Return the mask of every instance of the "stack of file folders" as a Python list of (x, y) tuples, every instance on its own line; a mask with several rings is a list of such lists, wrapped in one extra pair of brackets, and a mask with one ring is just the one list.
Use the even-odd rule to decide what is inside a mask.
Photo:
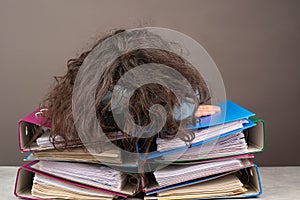
[[(137, 182), (143, 190), (143, 199), (191, 199), (224, 198), (244, 198), (260, 196), (262, 192), (262, 188), (258, 168), (252, 161), (255, 153), (263, 151), (265, 142), (265, 125), (264, 120), (254, 117), (255, 114), (230, 101), (218, 104), (222, 111), (211, 116), (203, 117), (195, 124), (187, 127), (194, 132), (195, 138), (189, 144), (177, 138), (173, 139), (164, 139), (157, 136), (155, 151), (151, 152), (145, 157), (139, 155), (137, 159), (167, 167), (159, 168), (152, 172), (146, 173), (145, 179)], [(54, 149), (49, 136), (50, 126), (43, 125), (44, 134), (30, 145), (28, 144), (32, 137), (34, 130), (42, 124), (43, 120), (38, 109), (18, 121), (19, 149), (28, 153), (25, 159), (28, 163), (19, 168), (16, 179), (15, 194), (18, 197), (32, 199), (112, 199), (116, 198), (123, 199), (134, 196), (134, 190), (136, 186), (128, 181), (135, 175), (131, 173), (126, 173), (121, 168), (138, 168), (138, 161), (134, 158), (123, 157), (121, 152), (102, 147), (95, 156), (80, 146), (76, 146), (64, 151)], [(116, 132), (115, 140), (120, 138)], [(99, 164), (99, 159), (104, 162)]]

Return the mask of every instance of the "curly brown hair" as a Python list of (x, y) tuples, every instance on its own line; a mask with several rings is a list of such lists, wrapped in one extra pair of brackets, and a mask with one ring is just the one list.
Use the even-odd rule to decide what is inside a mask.
[[(203, 78), (195, 68), (187, 61), (182, 57), (170, 51), (153, 48), (141, 48), (136, 50), (130, 51), (118, 57), (104, 72), (100, 79), (96, 92), (95, 100), (96, 114), (100, 125), (102, 129), (108, 136), (116, 131), (120, 131), (125, 135), (122, 144), (122, 148), (128, 151), (136, 152), (136, 144), (141, 143), (139, 150), (147, 153), (153, 140), (156, 136), (154, 135), (146, 139), (141, 140), (139, 137), (132, 137), (129, 132), (136, 131), (127, 127), (125, 131), (115, 123), (111, 108), (111, 100), (107, 101), (103, 101), (108, 92), (112, 92), (114, 87), (123, 75), (130, 70), (143, 64), (155, 63), (165, 65), (177, 71), (189, 82), (193, 89), (199, 93), (200, 99), (193, 97), (194, 109), (194, 113), (200, 104), (210, 104), (210, 95), (206, 84)], [(46, 121), (52, 123), (51, 136), (54, 146), (62, 142), (55, 140), (56, 136), (61, 136), (64, 140), (64, 148), (77, 144), (81, 144), (81, 141), (77, 133), (72, 112), (72, 96), (74, 83), (79, 70), (83, 63), (87, 62), (87, 58), (92, 52), (97, 50), (97, 46), (107, 39), (120, 33), (126, 32), (126, 30), (119, 30), (102, 38), (89, 50), (84, 52), (77, 58), (69, 60), (67, 64), (68, 70), (64, 76), (60, 77), (55, 77), (57, 82), (55, 86), (49, 93), (47, 97), (41, 104), (49, 109), (45, 114)], [(130, 99), (129, 108), (130, 113), (136, 124), (143, 126), (151, 123), (149, 112), (150, 107), (156, 104), (162, 105), (165, 109), (167, 113), (167, 117), (166, 122), (162, 129), (157, 131), (156, 135), (158, 134), (163, 138), (171, 139), (175, 137), (179, 137), (183, 140), (189, 142), (194, 138), (193, 132), (189, 130), (183, 129), (179, 130), (180, 122), (185, 124), (193, 122), (193, 115), (183, 120), (179, 120), (174, 117), (174, 106), (179, 106), (181, 101), (177, 100), (187, 98), (186, 87), (181, 79), (172, 80), (181, 92), (181, 96), (177, 96), (168, 88), (159, 84), (150, 84), (144, 85), (136, 90)], [(166, 42), (157, 36), (153, 36), (156, 43), (163, 43)], [(142, 34), (152, 35), (145, 30)], [(36, 139), (39, 135), (38, 131), (35, 137)]]

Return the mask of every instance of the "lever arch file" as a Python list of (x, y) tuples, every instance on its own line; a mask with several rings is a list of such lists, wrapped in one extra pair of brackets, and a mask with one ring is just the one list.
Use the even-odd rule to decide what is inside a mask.
[[(159, 189), (146, 191), (145, 199), (204, 199), (208, 199), (212, 198), (215, 199), (219, 198), (223, 199), (232, 198), (247, 198), (260, 196), (262, 193), (262, 189), (260, 176), (258, 168), (254, 163), (251, 167), (249, 167), (235, 171), (214, 175), (191, 181), (173, 185), (168, 187)], [(223, 185), (219, 180), (227, 176), (231, 176), (233, 175), (238, 178), (243, 185), (244, 190), (238, 193), (234, 194), (234, 192), (225, 194), (217, 190)], [(207, 189), (208, 184), (211, 189), (207, 191), (203, 190), (206, 188)], [(201, 192), (201, 187), (203, 189)]]
[[(169, 162), (167, 163), (173, 162), (180, 163), (191, 162), (205, 160), (209, 160), (218, 158), (238, 155), (243, 154), (251, 154), (260, 152), (264, 151), (265, 145), (265, 122), (263, 119), (257, 118), (250, 118), (251, 121), (256, 124), (255, 126), (245, 129), (243, 132), (247, 146), (245, 151), (241, 152), (234, 152), (227, 151), (222, 154), (222, 156), (211, 156), (192, 154), (188, 154), (192, 149), (195, 153), (197, 149), (201, 150), (201, 145), (197, 146), (192, 147), (194, 148), (189, 149), (187, 148), (181, 151), (172, 154), (166, 155), (161, 158), (156, 160), (158, 162)], [(176, 153), (180, 153), (180, 156), (176, 156)], [(176, 158), (176, 160), (172, 160), (172, 156)], [(216, 143), (211, 144), (215, 146)], [(189, 158), (186, 156), (189, 155)], [(209, 142), (208, 144), (205, 145), (209, 145)]]
[[(113, 191), (106, 189), (101, 188), (78, 182), (79, 181), (74, 181), (57, 176), (46, 173), (37, 169), (38, 161), (33, 161), (19, 168), (17, 173), (14, 192), (16, 197), (31, 199), (40, 199), (32, 195), (32, 190), (34, 182), (34, 177), (37, 175), (42, 178), (48, 180), (48, 183), (52, 183), (52, 185), (61, 186), (67, 189), (67, 194), (75, 191), (82, 191), (81, 195), (86, 194), (92, 195), (94, 197), (111, 199), (118, 196), (125, 198), (132, 195), (133, 189), (133, 185), (128, 184), (124, 186), (125, 187), (118, 191)], [(90, 198), (91, 196), (85, 196), (85, 198)]]

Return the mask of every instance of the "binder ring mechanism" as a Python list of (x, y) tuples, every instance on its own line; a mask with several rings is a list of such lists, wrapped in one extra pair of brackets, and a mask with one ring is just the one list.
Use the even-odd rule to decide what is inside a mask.
[(49, 111), (48, 110), (47, 108), (43, 108), (39, 110), (39, 111), (35, 113), (35, 117), (41, 117), (45, 111)]

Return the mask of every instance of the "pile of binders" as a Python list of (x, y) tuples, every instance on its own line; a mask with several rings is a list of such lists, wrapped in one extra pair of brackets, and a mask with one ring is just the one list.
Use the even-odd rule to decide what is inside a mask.
[[(255, 114), (230, 101), (218, 104), (222, 111), (211, 116), (203, 117), (195, 124), (187, 127), (194, 132), (195, 138), (188, 144), (178, 138), (171, 139), (156, 138), (155, 151), (150, 152), (147, 157), (137, 156), (140, 160), (166, 167), (158, 168), (152, 172), (146, 173), (145, 179), (140, 181), (130, 181), (136, 176), (132, 173), (128, 173), (122, 168), (138, 168), (140, 162), (133, 158), (122, 156), (122, 152), (101, 147), (96, 156), (80, 146), (76, 146), (63, 151), (59, 151), (53, 147), (49, 134), (51, 127), (43, 124), (43, 119), (40, 114), (41, 110), (36, 110), (19, 120), (18, 125), (19, 145), (20, 151), (28, 153), (25, 159), (28, 163), (18, 169), (14, 193), (17, 197), (31, 199), (124, 199), (135, 196), (136, 183), (143, 189), (138, 197), (148, 199), (197, 199), (220, 198), (245, 198), (261, 196), (262, 190), (261, 182), (258, 168), (252, 161), (255, 153), (263, 151), (265, 142), (265, 125), (264, 120), (254, 117)], [(29, 145), (35, 131), (39, 126), (44, 132), (42, 136)], [(116, 132), (116, 140), (121, 139)]]

